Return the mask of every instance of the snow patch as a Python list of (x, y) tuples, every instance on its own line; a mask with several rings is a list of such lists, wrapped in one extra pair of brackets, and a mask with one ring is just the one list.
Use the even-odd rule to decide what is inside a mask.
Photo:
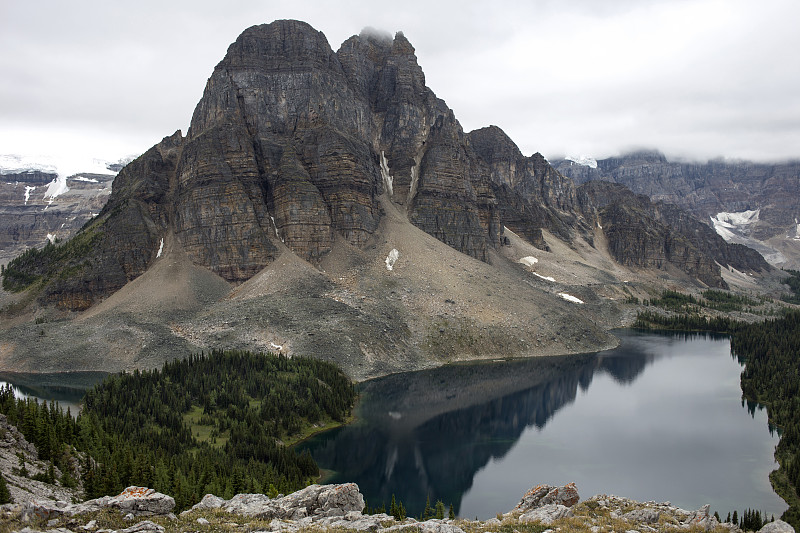
[(272, 348), (278, 351), (282, 351), (283, 349), (284, 348), (280, 345), (275, 344), (272, 342), (269, 343)]
[(52, 244), (55, 244), (56, 235), (48, 233), (46, 237), (48, 241)]
[(48, 204), (49, 206), (53, 202), (56, 197), (69, 191), (67, 184), (66, 176), (58, 174), (59, 176), (51, 181), (45, 194), (43, 198), (45, 200), (49, 199)]
[(578, 298), (567, 293), (558, 293), (558, 297), (559, 296), (564, 299), (571, 302), (580, 304), (584, 304), (584, 301), (583, 301)]
[(529, 267), (533, 267), (538, 261), (538, 259), (532, 256), (527, 256), (518, 260), (518, 264), (519, 263), (523, 264)]
[(156, 258), (158, 258), (162, 255), (164, 243), (164, 241), (163, 236), (161, 239), (159, 248), (157, 252)]
[(538, 277), (544, 280), (552, 282), (555, 282), (555, 279), (553, 277), (547, 276), (543, 276), (535, 272), (533, 274)]
[(93, 178), (88, 178), (84, 176), (77, 176), (72, 178), (75, 181), (79, 181), (93, 183), (99, 183), (97, 179)]
[(384, 151), (381, 151), (380, 169), (383, 180), (387, 190), (390, 197), (393, 196), (393, 177), (389, 173), (388, 161), (385, 156)]
[(592, 168), (597, 168), (597, 161), (593, 158), (583, 155), (578, 156), (568, 156), (565, 158), (573, 163), (583, 166), (586, 166)]
[(721, 212), (716, 215), (710, 217), (713, 226), (716, 232), (725, 240), (729, 242), (735, 239), (743, 237), (745, 233), (749, 231), (749, 226), (759, 220), (760, 209), (750, 210), (740, 212)]
[(34, 186), (26, 186), (25, 188), (25, 192), (24, 197), (25, 205), (27, 205), (27, 201), (28, 201), (30, 197), (30, 193), (36, 189), (36, 187)]
[(390, 272), (393, 268), (400, 255), (398, 250), (393, 248), (389, 253), (385, 261), (386, 267)]
[(281, 242), (283, 242), (285, 243), (284, 239), (280, 237), (279, 233), (274, 217), (270, 216), (274, 229), (276, 237), (277, 238), (281, 240)]

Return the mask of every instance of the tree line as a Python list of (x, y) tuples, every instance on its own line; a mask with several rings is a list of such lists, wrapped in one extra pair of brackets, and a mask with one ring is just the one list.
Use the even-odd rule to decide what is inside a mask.
[(36, 446), (41, 460), (49, 461), (62, 472), (70, 472), (70, 464), (80, 463), (80, 478), (87, 498), (116, 494), (129, 485), (147, 486), (175, 497), (177, 511), (188, 508), (209, 492), (227, 498), (241, 492), (288, 493), (312, 483), (320, 470), (307, 451), (300, 454), (284, 444), (313, 427), (344, 422), (350, 415), (357, 395), (351, 381), (336, 365), (315, 359), (235, 351), (213, 351), (206, 355), (196, 355), (166, 363), (162, 369), (112, 375), (86, 393), (81, 411), (76, 418), (53, 405), (15, 398), (10, 387), (0, 390), (0, 411)]
[[(694, 314), (678, 314), (666, 316), (648, 311), (639, 312), (634, 327), (648, 329), (665, 329), (727, 333), (730, 337), (732, 354), (745, 364), (741, 376), (741, 388), (745, 399), (749, 402), (756, 402), (766, 407), (770, 425), (778, 429), (780, 439), (775, 456), (780, 467), (769, 476), (775, 491), (790, 505), (781, 518), (800, 529), (800, 445), (800, 310), (787, 310), (782, 317), (755, 323), (747, 323), (726, 317), (707, 317)], [(761, 517), (754, 511), (742, 516), (755, 523)]]

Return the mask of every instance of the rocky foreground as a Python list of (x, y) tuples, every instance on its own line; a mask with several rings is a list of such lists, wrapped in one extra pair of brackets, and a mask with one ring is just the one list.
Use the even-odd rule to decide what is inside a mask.
[[(732, 524), (720, 523), (709, 514), (707, 505), (695, 511), (687, 511), (673, 506), (669, 503), (641, 502), (609, 495), (597, 495), (581, 503), (574, 483), (559, 487), (538, 485), (529, 490), (513, 510), (485, 521), (434, 519), (424, 521), (408, 518), (400, 521), (386, 514), (364, 515), (364, 499), (355, 483), (337, 485), (313, 485), (289, 495), (272, 498), (262, 494), (239, 494), (228, 500), (209, 494), (193, 507), (177, 516), (172, 512), (176, 503), (173, 498), (145, 487), (130, 487), (117, 496), (108, 496), (75, 504), (50, 500), (31, 501), (21, 504), (6, 504), (0, 508), (0, 531), (39, 532), (81, 532), (112, 533), (231, 531), (257, 532), (344, 531), (447, 533), (484, 533), (611, 532), (642, 533), (661, 531), (712, 531), (737, 533), (742, 530)], [(795, 533), (791, 525), (778, 520), (763, 527), (759, 533)]]

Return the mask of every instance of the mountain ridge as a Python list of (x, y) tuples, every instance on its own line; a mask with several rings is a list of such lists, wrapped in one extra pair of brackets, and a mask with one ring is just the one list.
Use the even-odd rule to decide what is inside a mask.
[[(771, 267), (743, 250), (732, 248), (715, 235), (693, 236), (696, 226), (667, 227), (668, 211), (621, 191), (586, 192), (552, 167), (540, 153), (527, 158), (497, 126), (465, 133), (452, 112), (427, 86), (412, 45), (400, 32), (391, 40), (363, 32), (346, 40), (335, 53), (321, 33), (300, 21), (278, 21), (245, 29), (210, 76), (186, 136), (176, 131), (119, 171), (106, 206), (68, 242), (23, 255), (3, 270), (4, 288), (27, 291), (2, 297), (21, 310), (7, 323), (8, 341), (0, 364), (57, 370), (82, 366), (110, 369), (152, 367), (180, 352), (215, 347), (283, 350), (333, 359), (356, 379), (463, 359), (491, 357), (498, 351), (515, 356), (586, 352), (615, 344), (603, 330), (628, 323), (631, 311), (617, 302), (663, 283), (661, 277), (699, 286), (728, 287), (722, 266), (755, 275), (768, 275)], [(640, 234), (642, 219), (653, 228), (642, 246), (614, 246)], [(40, 329), (25, 322), (24, 316), (53, 317), (52, 325)], [(35, 331), (67, 341), (43, 350)], [(400, 255), (391, 272), (382, 262), (395, 249)], [(133, 283), (152, 296), (149, 301), (124, 288)], [(619, 239), (604, 229), (627, 226)], [(86, 341), (75, 344), (76, 328)]]

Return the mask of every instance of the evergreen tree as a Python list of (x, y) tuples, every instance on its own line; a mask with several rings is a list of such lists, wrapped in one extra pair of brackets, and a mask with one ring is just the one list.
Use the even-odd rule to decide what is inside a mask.
[(437, 500), (435, 507), (435, 518), (438, 519), (444, 519), (445, 508), (444, 504), (441, 500)]
[(8, 488), (4, 476), (0, 473), (0, 504), (13, 503), (12, 500), (9, 489)]
[(422, 518), (421, 516), (422, 521), (425, 521), (430, 519), (433, 518), (433, 508), (431, 507), (430, 500), (430, 495), (428, 495), (426, 499), (426, 504), (423, 513)]
[(733, 511), (732, 522), (734, 525), (738, 525), (739, 521), (738, 520), (738, 515), (737, 510), (735, 510)]
[(450, 520), (454, 520), (455, 518), (455, 514), (453, 504), (451, 503), (449, 507), (449, 518)]

